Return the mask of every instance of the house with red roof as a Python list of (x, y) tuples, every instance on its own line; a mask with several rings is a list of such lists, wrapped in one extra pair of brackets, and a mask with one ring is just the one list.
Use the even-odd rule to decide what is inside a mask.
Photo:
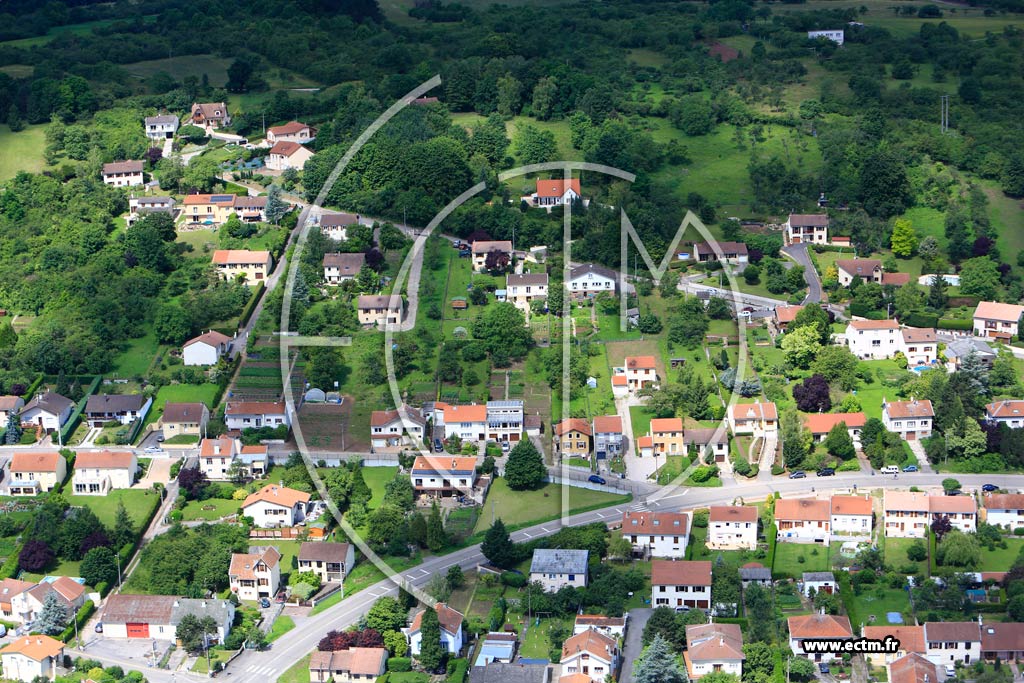
[(918, 440), (931, 436), (934, 413), (931, 401), (926, 399), (922, 400), (912, 399), (908, 401), (888, 401), (883, 397), (882, 410), (882, 421), (887, 430), (898, 434), (905, 440)]
[(985, 417), (987, 422), (996, 424), (1000, 423), (1005, 424), (1012, 429), (1024, 427), (1024, 400), (1013, 400), (1006, 399), (991, 403), (985, 405)]
[(870, 535), (873, 524), (873, 506), (871, 497), (867, 495), (833, 495), (830, 501), (831, 511), (830, 518), (832, 534), (842, 533), (862, 535)]
[(426, 421), (419, 409), (404, 404), (401, 410), (372, 410), (370, 424), (371, 444), (374, 449), (399, 448), (414, 443), (422, 443), (424, 438)]
[(623, 430), (621, 417), (617, 415), (606, 415), (593, 417), (594, 448), (597, 459), (604, 459), (622, 454), (623, 450)]
[(1024, 306), (995, 302), (984, 301), (979, 302), (973, 315), (973, 329), (976, 336), (987, 337), (1003, 341), (1007, 341), (1019, 335), (1019, 324), (1024, 311)]
[(577, 177), (567, 181), (561, 177), (556, 179), (536, 179), (536, 191), (530, 195), (530, 203), (536, 207), (553, 207), (558, 206), (582, 199), (580, 181)]
[[(442, 645), (447, 652), (453, 655), (458, 655), (461, 651), (464, 643), (463, 614), (445, 604), (439, 602), (434, 605), (440, 626)], [(414, 616), (409, 627), (403, 630), (409, 643), (409, 652), (414, 656), (418, 656), (421, 650), (422, 640), (421, 630), (422, 618), (426, 610), (419, 610)]]
[(568, 418), (556, 424), (553, 429), (553, 435), (555, 453), (560, 454), (564, 458), (574, 457), (589, 458), (592, 429), (589, 422), (581, 418)]
[(831, 522), (831, 501), (812, 498), (801, 498), (799, 499), (779, 499), (775, 501), (774, 512), (777, 529), (777, 537), (778, 541), (803, 542), (827, 542), (830, 536)]
[(664, 606), (675, 608), (692, 608), (708, 610), (711, 604), (712, 565), (711, 561), (659, 560), (653, 560), (651, 569), (652, 603), (653, 607)]
[(313, 152), (298, 142), (282, 140), (276, 143), (271, 147), (265, 162), (265, 167), (269, 170), (283, 171), (291, 169), (302, 170), (306, 162), (314, 156)]
[(290, 426), (290, 420), (285, 402), (281, 401), (276, 402), (260, 401), (251, 402), (245, 401), (229, 401), (225, 409), (225, 421), (229, 430), (242, 430), (247, 428), (278, 427), (284, 425)]
[(311, 683), (353, 683), (374, 681), (385, 674), (388, 655), (388, 651), (384, 648), (353, 647), (346, 650), (332, 651), (323, 651), (315, 650), (310, 658), (309, 673)]
[(291, 121), (285, 124), (277, 126), (273, 126), (267, 129), (266, 141), (271, 145), (284, 141), (292, 142), (303, 144), (312, 140), (315, 135), (315, 129), (308, 125), (297, 121)]
[(839, 423), (844, 423), (848, 432), (856, 447), (860, 448), (860, 434), (866, 422), (866, 415), (862, 412), (854, 413), (829, 413), (809, 414), (804, 416), (804, 426), (812, 435), (814, 442), (819, 443), (825, 440), (831, 430)]
[(757, 402), (746, 404), (736, 404), (730, 407), (728, 413), (728, 420), (730, 429), (734, 435), (739, 434), (752, 434), (756, 436), (763, 436), (767, 433), (778, 431), (779, 418), (776, 405), (772, 402)]
[(72, 481), (74, 495), (107, 495), (111, 490), (131, 488), (138, 468), (137, 457), (133, 451), (83, 451), (78, 453), (75, 460)]
[(471, 495), (476, 481), (476, 458), (440, 454), (417, 456), (412, 467), (411, 476), (414, 490), (418, 496), (424, 495), (436, 498), (444, 498), (462, 495)]
[(633, 546), (634, 553), (642, 554), (646, 558), (651, 557), (685, 559), (689, 533), (689, 517), (688, 513), (669, 512), (625, 511), (622, 520), (622, 536), (630, 541)]
[(831, 653), (813, 653), (805, 652), (803, 648), (803, 641), (827, 639), (844, 640), (851, 639), (853, 634), (849, 618), (843, 615), (816, 614), (789, 617), (787, 621), (789, 633), (789, 643), (791, 651), (797, 656), (802, 656), (817, 662), (829, 662), (837, 656)]
[(730, 506), (711, 506), (709, 510), (708, 529), (706, 541), (707, 547), (713, 549), (753, 549), (757, 548), (758, 526), (758, 511), (756, 507), (734, 505)]
[(984, 495), (983, 504), (986, 514), (986, 520), (988, 524), (998, 526), (1012, 531), (1018, 528), (1024, 527), (1024, 494), (1004, 494), (992, 493)]
[(6, 481), (7, 496), (34, 496), (40, 493), (50, 491), (66, 479), (67, 465), (65, 458), (56, 451), (15, 451), (12, 457)]
[(620, 654), (616, 641), (595, 629), (589, 629), (581, 633), (569, 637), (563, 644), (560, 662), (563, 674), (567, 676), (582, 675), (592, 683), (605, 683), (618, 668)]
[(714, 672), (720, 672), (741, 678), (742, 674), (742, 667), (745, 656), (743, 652), (743, 639), (740, 626), (735, 624), (710, 623), (686, 626), (687, 649), (683, 654), (685, 663), (690, 680), (698, 680), (705, 675)]
[(637, 392), (649, 384), (656, 386), (658, 382), (657, 365), (655, 356), (646, 356), (626, 357), (622, 368), (616, 368), (617, 374), (624, 374), (626, 378), (626, 384), (629, 392)]
[(683, 455), (686, 451), (684, 440), (683, 423), (681, 418), (655, 418), (651, 420), (650, 427), (655, 455)]
[(294, 526), (305, 519), (306, 510), (310, 499), (310, 494), (276, 484), (268, 484), (258, 491), (249, 495), (243, 502), (241, 506), (243, 516), (253, 517), (255, 526), (263, 528), (290, 527)]
[(231, 591), (237, 595), (240, 600), (255, 600), (274, 597), (280, 584), (280, 566), (281, 554), (274, 546), (250, 547), (248, 553), (232, 553), (229, 568), (229, 582)]
[(264, 280), (268, 277), (272, 269), (273, 259), (269, 251), (261, 250), (262, 251), (224, 249), (214, 251), (212, 261), (219, 275), (226, 280), (242, 279), (245, 283), (251, 285)]

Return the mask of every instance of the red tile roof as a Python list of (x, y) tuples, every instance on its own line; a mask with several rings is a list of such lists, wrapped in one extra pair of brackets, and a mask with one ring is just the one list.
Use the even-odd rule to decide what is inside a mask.
[(988, 320), (992, 320), (1015, 323), (1019, 321), (1024, 312), (1024, 306), (995, 302), (981, 301), (977, 306), (973, 316), (974, 318)]
[(591, 437), (592, 433), (590, 424), (586, 420), (579, 418), (570, 418), (557, 423), (554, 427), (554, 434), (560, 436), (572, 431), (576, 431)]
[(214, 330), (209, 331), (189, 340), (183, 344), (183, 349), (197, 343), (203, 343), (215, 347), (232, 341), (232, 338), (224, 334)]
[(776, 320), (780, 323), (788, 323), (793, 321), (799, 312), (803, 310), (806, 307), (800, 305), (784, 306), (775, 307), (775, 314)]
[(268, 132), (277, 135), (293, 134), (298, 133), (305, 129), (309, 129), (308, 125), (295, 121), (291, 121), (287, 123), (279, 126), (273, 126), (268, 129)]
[(775, 501), (775, 520), (826, 521), (830, 521), (831, 509), (829, 500), (822, 500), (806, 498), (799, 499), (780, 499)]
[(574, 178), (567, 182), (563, 179), (546, 179), (548, 180), (537, 179), (536, 184), (536, 194), (540, 197), (561, 197), (570, 189), (578, 195), (581, 195), (580, 179)]
[(115, 452), (107, 450), (96, 452), (79, 452), (76, 456), (74, 465), (76, 469), (83, 468), (114, 469), (127, 469), (132, 466), (135, 456), (132, 452), (122, 451)]
[(667, 433), (672, 432), (683, 432), (683, 423), (681, 418), (653, 418), (650, 423), (651, 430), (653, 434)]
[(834, 495), (831, 499), (831, 515), (853, 515), (870, 516), (872, 513), (872, 501), (869, 496), (848, 495)]
[(690, 585), (711, 586), (712, 563), (707, 561), (658, 560), (652, 560), (652, 585)]
[(630, 370), (643, 369), (656, 369), (656, 360), (654, 356), (647, 355), (649, 356), (625, 357), (625, 367)]
[(285, 487), (274, 484), (269, 484), (258, 491), (249, 495), (244, 501), (242, 505), (243, 509), (259, 502), (267, 502), (286, 507), (291, 508), (298, 503), (307, 503), (310, 499), (310, 494), (308, 493)]
[(911, 418), (934, 417), (934, 411), (930, 400), (925, 399), (923, 400), (899, 401), (883, 402), (883, 408), (890, 418), (902, 419)]
[(748, 506), (711, 506), (709, 510), (709, 522), (756, 522), (758, 518), (758, 511), (756, 507)]
[(914, 626), (885, 625), (883, 626), (863, 626), (863, 636), (869, 639), (884, 640), (886, 636), (891, 636), (900, 641), (900, 649), (906, 652), (925, 654), (926, 650), (924, 636), (924, 625)]
[(855, 413), (825, 413), (804, 415), (804, 421), (805, 427), (813, 434), (826, 434), (835, 426), (841, 422), (845, 422), (847, 429), (858, 429), (864, 427), (867, 418), (863, 412)]
[[(454, 634), (461, 628), (463, 620), (463, 615), (459, 612), (451, 608), (446, 604), (438, 602), (434, 606), (441, 628), (449, 633)], [(420, 631), (421, 621), (425, 610), (420, 610), (415, 615), (410, 626), (410, 633), (414, 633)]]
[(645, 535), (660, 534), (675, 534), (686, 535), (688, 531), (688, 515), (684, 513), (662, 512), (643, 512), (625, 511), (622, 517), (622, 531), (624, 535), (641, 534)]
[(792, 638), (796, 639), (815, 638), (828, 638), (839, 639), (852, 637), (852, 630), (848, 617), (838, 615), (816, 614), (789, 617), (787, 621)]
[(611, 661), (617, 645), (614, 640), (598, 631), (592, 628), (572, 636), (564, 642), (562, 650), (562, 662), (582, 652), (598, 657), (605, 661)]
[(851, 320), (848, 324), (856, 330), (867, 331), (884, 330), (888, 329), (899, 330), (899, 323), (895, 320), (890, 319), (888, 320)]
[(216, 250), (213, 255), (213, 264), (224, 265), (233, 264), (237, 265), (266, 264), (270, 259), (270, 251), (234, 250)]
[(11, 472), (56, 472), (59, 460), (62, 456), (56, 452), (43, 452), (29, 451), (27, 452), (15, 452), (12, 458), (11, 464), (9, 468)]
[(621, 417), (617, 415), (609, 416), (596, 416), (593, 420), (594, 433), (622, 433), (623, 430)]
[(993, 510), (1024, 510), (1024, 494), (998, 494), (994, 493), (985, 495), (983, 499), (983, 504), (986, 509)]

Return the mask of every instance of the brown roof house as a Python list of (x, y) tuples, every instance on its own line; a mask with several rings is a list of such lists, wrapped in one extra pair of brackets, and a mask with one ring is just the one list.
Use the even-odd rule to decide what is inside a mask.
[(779, 541), (800, 542), (816, 542), (827, 541), (830, 535), (831, 513), (830, 501), (808, 498), (799, 499), (780, 499), (775, 501), (775, 519)]
[(923, 625), (912, 626), (908, 625), (883, 625), (879, 626), (865, 625), (862, 630), (862, 635), (868, 639), (884, 641), (888, 637), (899, 641), (899, 650), (894, 653), (865, 653), (866, 658), (872, 666), (883, 666), (891, 663), (909, 654), (916, 654), (922, 656), (926, 654)]
[(783, 234), (785, 245), (802, 243), (825, 244), (829, 242), (828, 235), (829, 219), (827, 214), (790, 214), (783, 226), (784, 230)]
[(281, 581), (280, 570), (281, 553), (273, 546), (250, 547), (248, 553), (232, 553), (228, 575), (231, 590), (241, 600), (255, 601), (261, 598), (273, 598)]
[(652, 603), (654, 607), (665, 606), (680, 609), (695, 608), (705, 610), (710, 609), (711, 593), (712, 567), (711, 561), (652, 560)]
[(888, 664), (888, 678), (891, 683), (937, 683), (939, 674), (938, 667), (926, 657), (917, 653), (909, 653)]
[(572, 636), (563, 643), (561, 661), (562, 673), (566, 675), (581, 674), (589, 678), (592, 683), (604, 683), (618, 668), (620, 653), (615, 640), (592, 628)]
[(846, 640), (852, 638), (853, 634), (848, 616), (840, 615), (816, 614), (789, 617), (787, 621), (790, 636), (789, 643), (791, 651), (797, 656), (803, 656), (816, 662), (828, 662), (836, 657), (831, 653), (809, 653), (804, 651), (802, 644), (804, 640), (814, 640), (827, 639)]
[(690, 680), (696, 680), (709, 673), (720, 672), (733, 675), (740, 679), (742, 675), (742, 667), (745, 656), (743, 652), (743, 639), (740, 627), (735, 624), (709, 623), (711, 624), (689, 625), (686, 628), (687, 649), (684, 653), (684, 659)]
[(90, 427), (101, 427), (108, 422), (117, 422), (123, 425), (130, 425), (136, 420), (145, 418), (152, 403), (152, 398), (139, 394), (96, 394), (88, 397), (85, 409), (85, 418)]
[(322, 583), (341, 583), (347, 573), (351, 571), (355, 563), (355, 554), (354, 545), (347, 543), (324, 542), (303, 542), (300, 547), (298, 558), (298, 568), (299, 572), (312, 571), (320, 577)]
[(625, 511), (622, 520), (622, 536), (631, 542), (634, 552), (640, 553), (645, 557), (673, 558), (678, 559), (685, 558), (689, 532), (689, 517), (688, 513), (637, 511)]
[[(434, 605), (440, 625), (442, 644), (448, 653), (456, 655), (461, 652), (464, 644), (463, 614), (440, 602)], [(409, 652), (416, 657), (420, 654), (422, 641), (421, 626), (422, 616), (426, 610), (420, 610), (415, 614), (409, 627), (403, 630), (409, 642)]]
[(388, 656), (388, 651), (384, 648), (374, 648), (354, 647), (347, 650), (333, 651), (314, 651), (310, 659), (309, 674), (312, 683), (355, 683), (360, 681), (369, 683), (376, 680), (385, 673)]
[(365, 253), (326, 253), (323, 258), (324, 280), (327, 284), (337, 285), (357, 277), (365, 262)]
[(399, 325), (404, 315), (404, 301), (402, 296), (398, 294), (392, 295), (359, 295), (357, 302), (357, 313), (360, 324), (364, 326), (377, 326), (383, 329), (388, 325)]
[(556, 424), (553, 429), (555, 452), (561, 454), (563, 458), (579, 457), (589, 459), (592, 430), (590, 423), (580, 418), (568, 418)]
[(976, 621), (927, 622), (924, 626), (924, 630), (927, 658), (938, 665), (971, 664), (981, 659), (982, 624)]
[(102, 179), (105, 184), (115, 187), (119, 187), (140, 186), (144, 184), (144, 161), (129, 160), (104, 164), (102, 170)]
[(265, 164), (267, 169), (281, 171), (292, 169), (303, 170), (305, 163), (314, 156), (312, 151), (300, 143), (292, 141), (279, 141), (273, 145), (269, 151)]
[(165, 403), (162, 414), (157, 423), (161, 430), (165, 440), (184, 435), (199, 437), (205, 433), (206, 426), (210, 416), (209, 409), (202, 403)]
[(709, 511), (708, 528), (706, 543), (707, 547), (713, 549), (755, 549), (757, 545), (758, 529), (758, 511), (755, 506), (711, 506)]
[(203, 128), (216, 129), (222, 126), (230, 126), (231, 120), (226, 103), (222, 102), (217, 102), (213, 103), (193, 103), (190, 116), (192, 125), (198, 126)]

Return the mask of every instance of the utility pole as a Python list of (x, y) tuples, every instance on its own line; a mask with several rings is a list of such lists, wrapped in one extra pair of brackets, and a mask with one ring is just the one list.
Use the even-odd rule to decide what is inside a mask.
[(941, 111), (940, 109), (940, 129), (943, 134), (947, 133), (949, 128), (949, 95), (942, 95), (940, 98)]

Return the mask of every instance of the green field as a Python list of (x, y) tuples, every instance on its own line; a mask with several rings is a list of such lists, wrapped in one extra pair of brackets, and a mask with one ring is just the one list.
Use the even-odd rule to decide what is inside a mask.
[(1024, 539), (1017, 537), (1012, 538), (1004, 538), (1007, 544), (1007, 549), (997, 547), (990, 551), (986, 547), (982, 546), (981, 562), (978, 566), (986, 571), (992, 571), (997, 572), (1004, 571), (1008, 571), (1016, 561), (1022, 548), (1024, 548)]
[(29, 65), (15, 64), (0, 67), (0, 73), (4, 73), (13, 78), (19, 79), (30, 77), (34, 72), (34, 67)]
[(885, 562), (890, 565), (897, 568), (913, 564), (917, 567), (917, 571), (922, 574), (927, 574), (928, 568), (928, 562), (925, 560), (918, 562), (911, 562), (906, 554), (910, 546), (918, 542), (924, 542), (923, 540), (917, 539), (885, 537), (884, 540), (883, 550)]
[(147, 417), (147, 424), (155, 422), (162, 413), (165, 403), (190, 402), (203, 402), (211, 411), (215, 406), (211, 405), (218, 391), (217, 385), (211, 384), (192, 385), (186, 384), (174, 384), (162, 386), (158, 391)]
[(182, 510), (184, 521), (204, 520), (209, 521), (217, 520), (237, 513), (241, 505), (241, 501), (236, 500), (216, 499), (210, 499), (199, 501), (193, 500), (188, 502)]
[(126, 378), (139, 377), (145, 374), (151, 365), (159, 347), (155, 334), (150, 328), (144, 336), (128, 340), (126, 349), (114, 358), (114, 369), (110, 375), (114, 378)]
[(373, 509), (379, 506), (383, 499), (387, 483), (394, 479), (398, 471), (398, 467), (365, 467), (362, 470), (364, 480), (372, 492), (372, 496), (368, 504), (369, 509)]
[(291, 616), (284, 615), (280, 615), (275, 620), (271, 629), (268, 633), (268, 639), (271, 643), (276, 640), (291, 630), (295, 628), (295, 623)]
[[(498, 478), (492, 484), (484, 508), (484, 512), (478, 520), (474, 530), (475, 533), (486, 531), (491, 525), (492, 510), (495, 519), (501, 518), (505, 525), (518, 528), (560, 517), (562, 508), (562, 487), (556, 484), (548, 484), (535, 491), (511, 491), (504, 479)], [(575, 487), (569, 487), (569, 498), (570, 514), (594, 508), (627, 503), (631, 497), (612, 494)]]
[(291, 666), (277, 679), (277, 683), (310, 683), (309, 667), (311, 655), (307, 655)]
[(785, 542), (776, 545), (773, 571), (781, 569), (798, 577), (804, 572), (826, 571), (830, 569), (828, 546), (816, 544)]
[(135, 523), (139, 524), (148, 518), (151, 511), (159, 502), (158, 494), (149, 489), (119, 489), (111, 491), (104, 496), (84, 496), (66, 495), (67, 499), (72, 506), (85, 506), (90, 508), (104, 525), (112, 528), (115, 521), (118, 503), (122, 502)]
[(35, 173), (43, 171), (46, 167), (43, 152), (45, 145), (45, 124), (28, 126), (18, 133), (12, 133), (7, 125), (0, 125), (0, 150), (4, 150), (0, 156), (0, 181), (12, 178), (19, 172), (25, 171)]
[(227, 69), (232, 60), (211, 55), (189, 55), (155, 60), (142, 61), (123, 65), (123, 69), (133, 76), (140, 79), (146, 79), (160, 72), (166, 72), (175, 79), (179, 81), (190, 75), (200, 79), (206, 74), (212, 86), (221, 87), (227, 82)]

